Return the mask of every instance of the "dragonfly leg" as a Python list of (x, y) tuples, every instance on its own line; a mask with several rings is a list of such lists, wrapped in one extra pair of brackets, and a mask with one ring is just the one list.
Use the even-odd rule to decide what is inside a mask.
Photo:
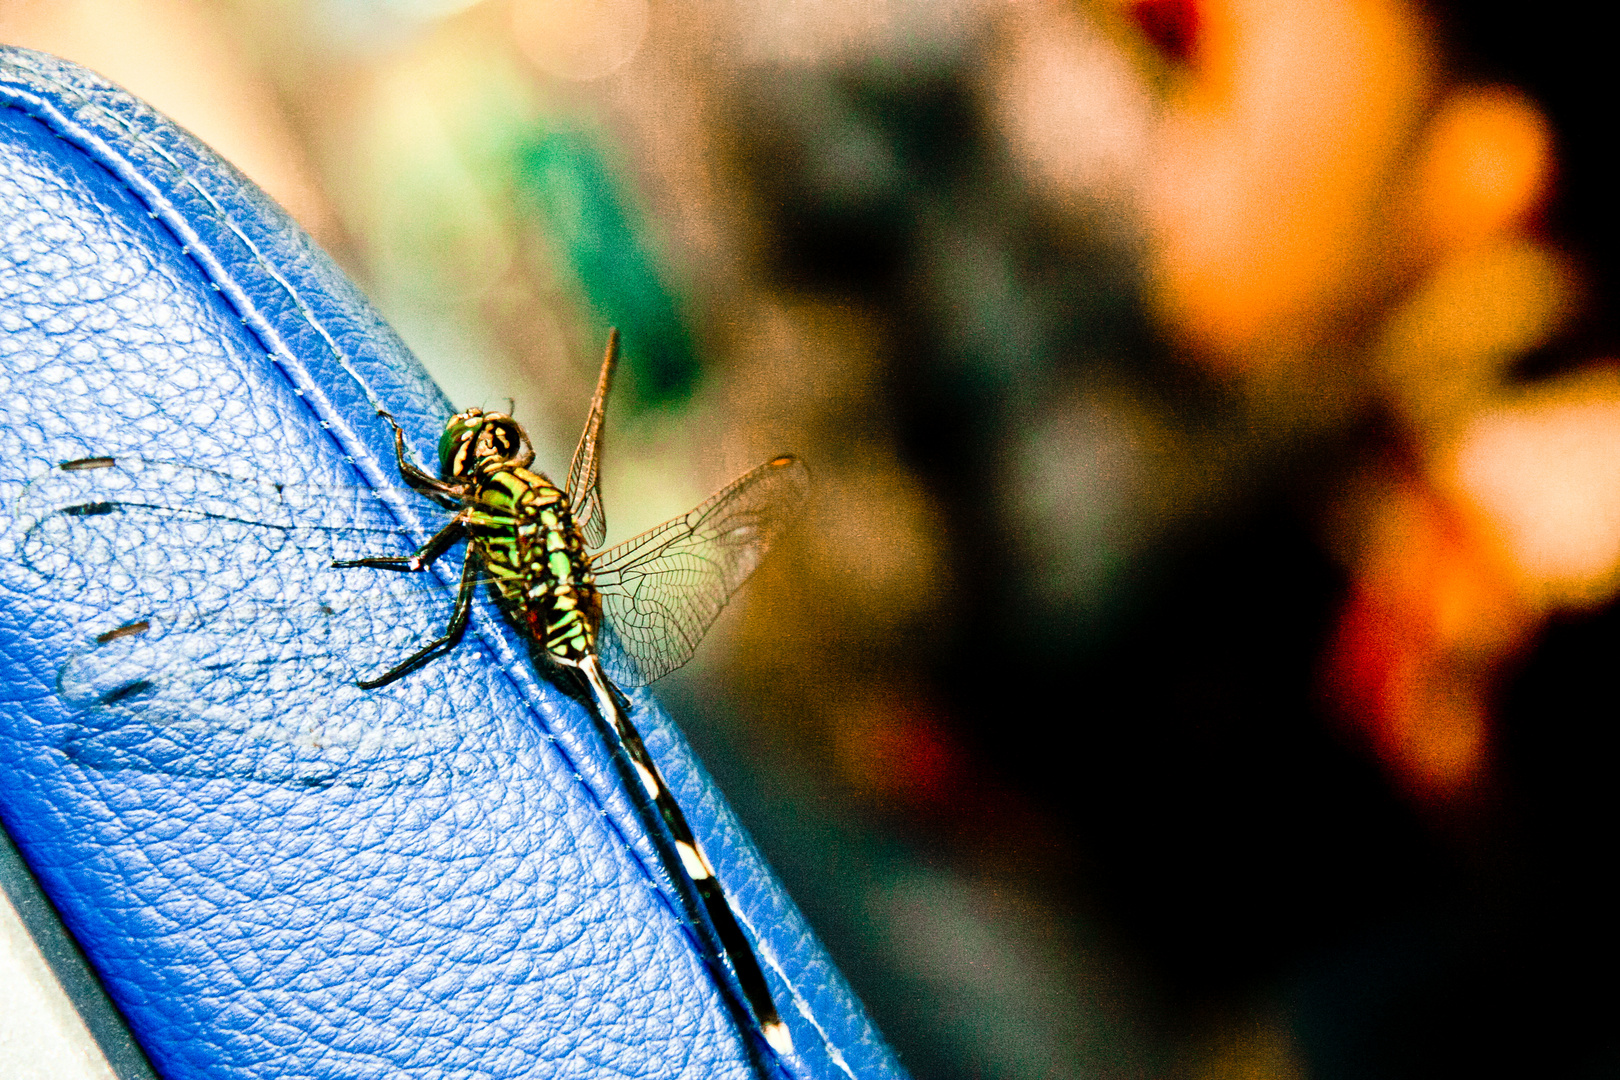
[(429, 643), (377, 678), (357, 681), (359, 688), (367, 690), (376, 689), (389, 684), (454, 648), (458, 644), (468, 625), (473, 597), (480, 570), (479, 562), (470, 552), (464, 567), (454, 609), (449, 623), (443, 635)]
[(391, 414), (380, 410), (379, 415), (393, 427), (397, 464), (402, 477), (411, 487), (445, 497), (460, 499), (462, 492), (462, 485), (450, 484), (421, 470), (407, 459), (405, 447), (403, 430)]
[(463, 524), (459, 517), (449, 523), (410, 556), (376, 556), (350, 560), (335, 560), (331, 565), (335, 568), (348, 568), (361, 567), (402, 572), (418, 572), (424, 570), (462, 538), (464, 531)]

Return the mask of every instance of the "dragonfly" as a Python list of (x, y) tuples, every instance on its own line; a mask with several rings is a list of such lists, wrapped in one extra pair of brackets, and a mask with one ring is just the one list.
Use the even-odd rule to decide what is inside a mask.
[(619, 336), (611, 331), (598, 382), (564, 488), (530, 468), (536, 455), (523, 428), (507, 414), (471, 408), (450, 418), (440, 442), (440, 475), (435, 477), (409, 462), (402, 429), (391, 416), (398, 469), (405, 484), (456, 511), (448, 523), (411, 555), (380, 555), (334, 561), (334, 566), (421, 573), (459, 541), (469, 545), (455, 606), (444, 632), (374, 678), (358, 683), (365, 690), (389, 685), (454, 647), (466, 631), (477, 584), (486, 574), (500, 605), (544, 661), (578, 673), (671, 835), (682, 873), (695, 885), (767, 1043), (782, 1051), (792, 1045), (751, 946), (742, 932), (711, 864), (633, 723), (626, 700), (605, 672), (599, 650), (604, 615), (610, 618), (641, 680), (649, 682), (686, 662), (713, 621), (808, 495), (808, 470), (792, 455), (779, 456), (749, 471), (693, 510), (613, 548), (590, 555), (606, 538), (606, 518), (599, 486), (599, 455), (606, 404), (617, 363)]
[[(714, 621), (809, 498), (809, 472), (797, 457), (781, 455), (742, 475), (691, 511), (603, 551), (607, 529), (599, 476), (603, 421), (619, 355), (619, 335), (612, 331), (585, 424), (563, 487), (531, 468), (536, 454), (523, 427), (505, 413), (468, 408), (449, 419), (440, 442), (437, 477), (410, 462), (402, 429), (390, 414), (397, 468), (406, 487), (452, 512), (449, 521), (410, 554), (364, 554), (366, 543), (398, 549), (397, 492), (308, 488), (140, 459), (97, 457), (65, 462), (22, 500), (34, 517), (22, 544), (25, 562), (65, 583), (87, 609), (104, 608), (123, 617), (58, 674), (58, 694), (96, 715), (146, 720), (135, 735), (107, 722), (83, 739), (76, 755), (92, 765), (138, 759), (137, 767), (316, 784), (339, 782), (343, 747), (330, 728), (332, 715), (367, 716), (367, 698), (451, 652), (465, 636), (478, 587), (483, 584), (528, 643), (536, 664), (557, 677), (574, 679), (614, 739), (672, 842), (658, 847), (672, 877), (691, 882), (764, 1040), (778, 1052), (792, 1051), (791, 1037), (714, 869), (632, 720), (625, 688), (645, 685), (687, 663)], [(466, 556), (448, 621), (433, 623), (426, 591), (382, 583), (361, 593), (289, 598), (278, 569), (302, 563), (306, 582), (321, 582), (317, 561), (331, 570), (425, 571), (460, 543)], [(196, 524), (193, 543), (168, 544), (159, 556), (134, 524), (153, 513)], [(294, 687), (297, 699), (324, 702), (319, 724), (300, 724), (275, 706)], [(146, 582), (170, 614), (160, 621), (141, 614), (156, 597), (127, 598), (130, 582)], [(432, 732), (368, 732), (352, 738), (432, 738)]]

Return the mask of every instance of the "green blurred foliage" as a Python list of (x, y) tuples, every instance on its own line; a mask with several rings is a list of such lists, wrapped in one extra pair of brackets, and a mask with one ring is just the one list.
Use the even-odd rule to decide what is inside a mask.
[(598, 143), (579, 131), (547, 131), (519, 149), (518, 186), (523, 204), (538, 216), (540, 228), (576, 280), (584, 299), (604, 326), (618, 326), (623, 339), (624, 377), (616, 401), (634, 410), (678, 406), (690, 399), (701, 369), (678, 298), (651, 240), (648, 226)]

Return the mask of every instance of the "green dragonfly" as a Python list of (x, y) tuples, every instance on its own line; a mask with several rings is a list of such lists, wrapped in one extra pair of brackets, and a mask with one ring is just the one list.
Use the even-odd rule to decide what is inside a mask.
[[(563, 488), (530, 468), (535, 455), (523, 428), (506, 414), (470, 408), (449, 420), (440, 445), (440, 475), (432, 476), (407, 460), (403, 432), (390, 416), (400, 475), (414, 492), (275, 481), (130, 456), (86, 458), (65, 462), (30, 484), (20, 501), (22, 564), (51, 580), (92, 638), (58, 672), (57, 693), (80, 717), (59, 748), (87, 767), (238, 777), (305, 787), (414, 783), (457, 742), (457, 709), (416, 709), (409, 727), (382, 698), (386, 688), (454, 650), (465, 633), (479, 584), (487, 584), (543, 669), (580, 682), (670, 836), (662, 851), (672, 877), (690, 879), (764, 1038), (779, 1051), (792, 1046), (760, 968), (712, 867), (634, 725), (621, 688), (647, 684), (689, 661), (708, 629), (809, 496), (808, 470), (795, 457), (778, 457), (750, 471), (689, 512), (609, 549), (590, 554), (607, 536), (598, 473), (603, 419), (618, 355), (618, 334), (610, 337), (588, 418)], [(357, 590), (352, 576), (364, 568), (419, 573), (464, 541), (467, 555), (447, 621), (440, 591), (394, 576)], [(402, 547), (401, 506), (423, 494), (452, 513), (450, 521), (410, 554), (369, 554)]]
[(398, 468), (405, 483), (456, 512), (448, 523), (411, 555), (380, 555), (334, 561), (333, 566), (421, 573), (459, 541), (468, 545), (458, 596), (445, 631), (378, 676), (359, 682), (364, 689), (385, 687), (453, 648), (466, 631), (477, 584), (488, 579), (502, 608), (546, 661), (579, 673), (602, 719), (611, 726), (643, 787), (671, 834), (682, 872), (695, 885), (767, 1042), (780, 1051), (792, 1046), (758, 963), (706, 855), (630, 718), (630, 711), (605, 672), (599, 652), (604, 614), (611, 621), (640, 678), (647, 683), (685, 663), (713, 621), (808, 495), (808, 471), (792, 456), (777, 457), (748, 472), (690, 512), (594, 556), (607, 533), (598, 469), (602, 423), (618, 355), (618, 333), (612, 331), (587, 420), (563, 488), (530, 468), (536, 456), (522, 427), (508, 415), (471, 408), (450, 418), (439, 445), (440, 476), (432, 476), (407, 460), (403, 431), (391, 416)]

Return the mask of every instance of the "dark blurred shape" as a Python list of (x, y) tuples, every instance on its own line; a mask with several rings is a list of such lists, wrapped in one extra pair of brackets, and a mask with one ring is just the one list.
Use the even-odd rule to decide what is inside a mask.
[(1446, 860), (1372, 764), (1348, 754), (1323, 714), (1314, 676), (1344, 579), (1323, 555), (1289, 499), (1277, 498), (1187, 550), (1106, 644), (1048, 667), (1031, 669), (1018, 659), (960, 680), (959, 695), (990, 711), (1011, 692), (1024, 710), (1046, 715), (1047, 735), (1062, 752), (1033, 754), (1026, 740), (996, 739), (985, 745), (1000, 767), (1039, 793), (1052, 812), (1062, 816), (1099, 871), (1087, 887), (1097, 890), (1178, 1003), (1202, 1009), (1265, 986), (1299, 960), (1433, 902), (1446, 878)]
[(1130, 263), (1106, 236), (1084, 232), (1049, 214), (1009, 168), (984, 125), (971, 54), (920, 68), (772, 72), (757, 79), (735, 122), (739, 156), (767, 214), (770, 260), (782, 288), (851, 297), (889, 313), (904, 336), (895, 342), (890, 403), (901, 410), (909, 461), (925, 471), (988, 468), (1009, 414), (1030, 410), (1057, 371), (1102, 357), (1124, 358), (1142, 333)]
[(1502, 696), (1499, 715), (1507, 794), (1502, 819), (1513, 824), (1492, 834), (1489, 848), (1475, 853), (1454, 897), (1439, 893), (1431, 905), (1413, 904), (1405, 921), (1390, 922), (1379, 935), (1352, 936), (1302, 972), (1291, 997), (1296, 1026), (1316, 1078), (1479, 1076), (1612, 1077), (1620, 1074), (1620, 1040), (1615, 1030), (1612, 973), (1620, 962), (1620, 935), (1614, 915), (1620, 902), (1608, 856), (1620, 826), (1620, 803), (1611, 774), (1620, 739), (1611, 720), (1613, 658), (1620, 649), (1620, 605), (1596, 613), (1557, 621)]
[(1174, 64), (1185, 65), (1194, 61), (1201, 28), (1201, 13), (1196, 0), (1140, 0), (1129, 6), (1129, 13), (1140, 31), (1165, 59)]

